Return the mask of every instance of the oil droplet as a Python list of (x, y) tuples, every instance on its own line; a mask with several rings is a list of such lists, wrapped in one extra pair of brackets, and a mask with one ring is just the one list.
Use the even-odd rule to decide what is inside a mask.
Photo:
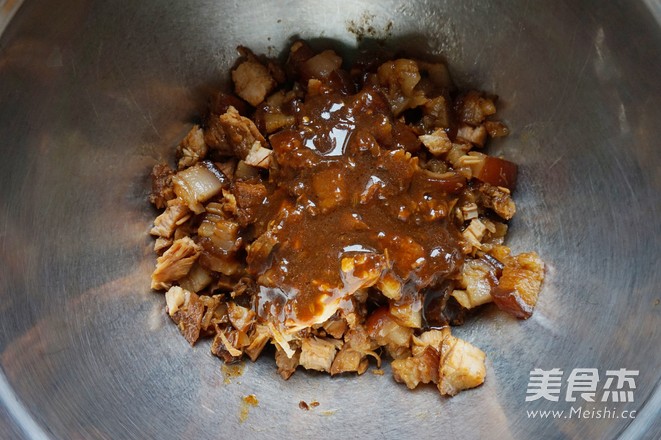
[(223, 376), (223, 380), (224, 384), (230, 384), (232, 379), (239, 377), (243, 374), (245, 364), (242, 362), (235, 364), (226, 364), (224, 362), (221, 366), (221, 372)]
[(244, 423), (247, 420), (249, 412), (251, 406), (256, 407), (258, 406), (259, 402), (254, 394), (249, 395), (242, 398), (241, 408), (239, 417), (240, 423)]

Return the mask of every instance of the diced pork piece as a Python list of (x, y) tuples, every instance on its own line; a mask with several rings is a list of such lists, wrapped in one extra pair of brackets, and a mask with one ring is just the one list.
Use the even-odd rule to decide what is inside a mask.
[(227, 363), (238, 362), (242, 357), (243, 353), (240, 347), (249, 344), (248, 336), (244, 333), (235, 330), (225, 329), (218, 327), (211, 346), (211, 352), (222, 359)]
[(202, 245), (204, 249), (210, 253), (219, 253), (224, 255), (232, 253), (237, 250), (239, 243), (239, 224), (235, 221), (226, 219), (222, 215), (207, 213), (204, 217), (198, 229), (198, 242)]
[(264, 116), (265, 129), (268, 134), (271, 134), (283, 128), (288, 127), (294, 126), (296, 122), (295, 116), (288, 115), (281, 113), (266, 113)]
[(348, 329), (348, 325), (345, 319), (341, 318), (332, 318), (323, 323), (322, 326), (323, 330), (332, 337), (336, 339), (341, 339), (344, 334)]
[(287, 380), (294, 373), (296, 369), (299, 364), (299, 360), (301, 352), (298, 350), (290, 357), (281, 349), (277, 348), (276, 351), (275, 358), (276, 364), (278, 368), (278, 372), (283, 379)]
[(460, 126), (457, 132), (457, 137), (468, 141), (479, 147), (483, 147), (486, 141), (487, 135), (487, 131), (484, 126), (480, 125), (475, 127), (465, 124)]
[(355, 372), (362, 375), (367, 369), (369, 365), (369, 362), (366, 356), (355, 350), (346, 347), (346, 344), (337, 354), (334, 359), (330, 371), (331, 375), (349, 372)]
[(444, 340), (441, 347), (441, 353), (440, 366), (438, 372), (438, 388), (441, 394), (452, 396), (465, 389), (477, 387), (483, 383), (486, 375), (486, 370), (485, 361), (486, 355), (480, 349), (461, 339), (449, 335)]
[(268, 193), (266, 186), (261, 183), (257, 183), (236, 181), (232, 187), (231, 190), (236, 202), (236, 216), (239, 223), (243, 226), (253, 222), (256, 218), (258, 210)]
[(239, 160), (234, 158), (227, 159), (220, 162), (216, 162), (214, 163), (219, 170), (232, 182), (235, 178), (235, 173)]
[(474, 186), (478, 191), (478, 203), (487, 208), (491, 209), (502, 218), (508, 220), (512, 218), (516, 212), (516, 206), (508, 190), (485, 183), (483, 183)]
[(257, 128), (253, 121), (248, 118), (241, 116), (234, 107), (230, 107), (227, 112), (219, 117), (219, 121), (226, 135), (226, 139), (236, 156), (241, 159), (245, 159), (253, 147), (256, 142), (265, 147), (266, 141)]
[(271, 161), (271, 154), (274, 152), (270, 149), (263, 147), (261, 143), (256, 141), (252, 146), (245, 158), (245, 164), (255, 167), (266, 169), (269, 168)]
[(186, 300), (186, 296), (187, 294), (190, 301), (190, 292), (186, 291), (178, 286), (172, 286), (165, 294), (166, 304), (168, 313), (171, 317), (178, 311), (179, 307), (183, 306)]
[(232, 79), (234, 83), (236, 93), (253, 106), (259, 105), (273, 89), (277, 85), (268, 68), (253, 58), (243, 62), (232, 71)]
[(173, 282), (185, 276), (199, 256), (201, 249), (193, 240), (188, 237), (183, 238), (175, 241), (172, 245), (162, 256), (157, 259), (157, 264), (152, 276), (151, 288), (157, 290), (166, 289), (170, 287)]
[(270, 339), (270, 332), (267, 326), (261, 325), (255, 325), (253, 330), (249, 335), (251, 340), (250, 344), (244, 349), (245, 354), (254, 362), (255, 362)]
[(343, 342), (332, 339), (325, 339), (314, 337), (302, 339), (301, 346), (301, 352), (299, 361), (300, 365), (307, 369), (311, 369), (321, 371), (330, 372), (331, 368), (336, 352), (341, 346)]
[(198, 260), (191, 268), (188, 274), (183, 278), (178, 281), (179, 285), (185, 289), (197, 293), (209, 285), (213, 280), (213, 278), (209, 271), (200, 265)]
[(440, 128), (429, 135), (425, 135), (419, 136), (420, 140), (434, 156), (439, 156), (448, 152), (452, 148), (452, 143), (449, 138), (445, 130)]
[(380, 346), (385, 346), (389, 354), (394, 358), (399, 358), (406, 357), (410, 355), (409, 343), (413, 334), (413, 329), (399, 324), (395, 318), (390, 313), (387, 306), (374, 311), (369, 317), (365, 326), (370, 337)]
[(509, 130), (507, 126), (503, 123), (499, 121), (485, 121), (483, 125), (487, 131), (490, 137), (494, 138), (507, 136), (509, 134)]
[(220, 119), (221, 114), (212, 113), (205, 119), (204, 138), (205, 142), (208, 147), (223, 156), (233, 156), (234, 154), (233, 148), (228, 139), (223, 125)]
[(469, 259), (464, 262), (460, 278), (463, 290), (453, 290), (452, 295), (465, 309), (470, 309), (489, 302), (493, 300), (491, 293), (494, 285), (498, 282), (495, 271), (497, 271), (493, 266), (483, 259)]
[(228, 316), (230, 321), (234, 328), (242, 332), (248, 332), (249, 328), (255, 321), (256, 315), (254, 311), (244, 307), (238, 305), (231, 300), (228, 304)]
[(428, 101), (421, 92), (416, 94), (414, 90), (421, 78), (419, 70), (415, 61), (407, 59), (399, 59), (392, 61), (386, 62), (379, 66), (377, 74), (379, 82), (385, 89), (387, 97), (394, 115), (397, 116), (404, 110), (424, 104)]
[(150, 195), (150, 202), (155, 205), (157, 209), (162, 209), (166, 207), (168, 201), (174, 199), (176, 196), (174, 192), (172, 181), (172, 176), (174, 175), (174, 171), (166, 164), (158, 164), (153, 167), (151, 174), (152, 188)]
[(196, 342), (200, 335), (201, 323), (204, 311), (204, 305), (199, 301), (199, 297), (194, 293), (188, 291), (177, 286), (172, 286), (166, 293), (166, 302), (169, 315), (177, 325), (185, 339), (192, 345)]
[(477, 218), (471, 220), (468, 227), (462, 232), (463, 236), (470, 245), (471, 246), (476, 249), (481, 249), (481, 243), (484, 236), (487, 231), (485, 224)]
[(544, 277), (544, 264), (536, 252), (524, 253), (514, 256), (509, 255), (509, 249), (502, 245), (492, 251), (494, 257), (504, 264), (503, 270), (498, 285), (494, 290), (492, 294), (494, 301), (498, 307), (520, 319), (526, 319), (530, 317), (536, 304)]
[(204, 305), (205, 309), (201, 323), (201, 330), (209, 334), (214, 334), (216, 326), (221, 323), (226, 323), (225, 314), (226, 316), (226, 304), (221, 301), (222, 295), (216, 295), (211, 296), (205, 295), (201, 295), (199, 298), (200, 302)]
[(493, 100), (485, 97), (480, 92), (474, 91), (470, 91), (456, 99), (456, 104), (457, 114), (460, 121), (473, 126), (477, 126), (481, 124), (487, 116), (494, 114), (497, 111)]
[(417, 336), (413, 336), (411, 345), (412, 355), (415, 356), (421, 355), (427, 347), (431, 347), (440, 352), (442, 342), (450, 335), (450, 331), (447, 327), (441, 330), (429, 330)]
[(389, 312), (397, 321), (397, 322), (406, 327), (413, 328), (420, 328), (422, 323), (422, 302), (420, 297), (417, 296), (413, 298), (402, 298), (400, 301), (391, 301)]
[(409, 389), (414, 389), (421, 383), (425, 384), (432, 382), (436, 383), (438, 380), (438, 375), (440, 358), (439, 353), (434, 347), (427, 346), (420, 354), (403, 359), (395, 359), (391, 364), (394, 379), (398, 382), (404, 382)]
[(204, 134), (202, 129), (198, 125), (194, 125), (193, 127), (179, 145), (177, 151), (177, 155), (179, 158), (178, 165), (178, 169), (181, 170), (191, 166), (204, 159), (207, 153), (208, 148), (204, 139)]
[(173, 203), (169, 203), (165, 211), (154, 220), (154, 227), (150, 230), (150, 234), (156, 236), (166, 238), (171, 238), (176, 228), (187, 221), (190, 217), (190, 212), (187, 206), (176, 201)]
[(422, 106), (423, 114), (421, 121), (422, 127), (427, 131), (442, 128), (440, 129), (450, 128), (452, 119), (450, 105), (447, 99), (442, 96), (438, 96), (429, 100)]
[(225, 175), (216, 168), (214, 164), (204, 161), (186, 169), (178, 172), (172, 179), (174, 184), (174, 190), (178, 197), (194, 212), (198, 214), (204, 211), (203, 203), (221, 192), (221, 190), (229, 185), (229, 181)]
[(326, 50), (313, 56), (301, 64), (300, 70), (301, 76), (304, 81), (314, 78), (315, 79), (326, 79), (335, 71), (341, 68), (343, 60), (333, 50)]
[(391, 271), (384, 271), (380, 277), (376, 285), (377, 289), (385, 296), (390, 299), (395, 301), (399, 300), (402, 296), (402, 283), (400, 279)]
[(368, 366), (368, 361), (367, 356), (371, 356), (375, 358), (380, 367), (381, 358), (375, 352), (378, 346), (368, 335), (364, 327), (357, 325), (348, 331), (344, 338), (344, 344), (335, 357), (331, 367), (330, 373), (333, 375), (348, 372), (356, 372), (362, 375), (366, 370)]
[(154, 252), (158, 254), (159, 255), (163, 255), (161, 254), (170, 247), (174, 240), (170, 238), (158, 237), (157, 237), (154, 243)]

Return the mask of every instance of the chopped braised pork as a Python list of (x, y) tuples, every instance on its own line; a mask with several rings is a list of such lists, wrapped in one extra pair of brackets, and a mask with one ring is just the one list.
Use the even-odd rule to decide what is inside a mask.
[(467, 311), (491, 302), (519, 319), (531, 316), (544, 278), (544, 264), (534, 252), (513, 256), (503, 244), (509, 221), (517, 211), (511, 195), (516, 186), (516, 164), (475, 150), (485, 147), (489, 138), (508, 135), (508, 128), (496, 118), (496, 99), (478, 91), (457, 92), (444, 64), (405, 58), (376, 62), (375, 57), (348, 67), (334, 50), (314, 51), (305, 41), (293, 43), (285, 66), (240, 47), (241, 58), (231, 73), (235, 94), (214, 94), (202, 126), (194, 125), (177, 148), (177, 172), (163, 163), (153, 167), (151, 201), (162, 213), (153, 221), (154, 251), (159, 255), (152, 277), (152, 289), (165, 291), (166, 311), (192, 345), (200, 338), (212, 338), (211, 352), (229, 364), (245, 357), (255, 361), (269, 344), (273, 345), (278, 373), (286, 380), (300, 367), (332, 374), (364, 373), (372, 363), (379, 367), (383, 358), (390, 358), (394, 379), (411, 388), (434, 383), (443, 396), (478, 386), (486, 379), (485, 353), (451, 334), (449, 325), (460, 325)]

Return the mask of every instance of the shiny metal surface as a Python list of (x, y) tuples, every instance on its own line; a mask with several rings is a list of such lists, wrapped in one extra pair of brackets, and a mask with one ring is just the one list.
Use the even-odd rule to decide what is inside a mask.
[[(301, 1), (144, 1), (26, 0), (0, 39), (0, 438), (122, 439), (167, 438), (472, 438), (659, 438), (661, 434), (659, 262), (661, 166), (659, 158), (661, 87), (661, 30), (647, 6), (654, 1), (511, 1), (323, 2)], [(488, 353), (488, 376), (484, 387), (444, 400), (432, 388), (409, 392), (386, 374), (331, 378), (301, 371), (282, 382), (269, 358), (245, 366), (243, 375), (225, 383), (219, 363), (203, 344), (192, 350), (165, 316), (162, 296), (148, 290), (153, 257), (147, 230), (154, 213), (146, 202), (149, 168), (167, 158), (203, 106), (208, 87), (224, 83), (238, 43), (262, 52), (278, 53), (292, 34), (314, 39), (336, 39), (352, 48), (360, 32), (379, 38), (389, 36), (388, 45), (444, 55), (458, 82), (498, 93), (512, 136), (492, 148), (520, 164), (519, 213), (511, 226), (510, 243), (514, 251), (538, 250), (550, 268), (535, 316), (521, 323), (490, 309), (456, 331)], [(586, 368), (639, 370), (634, 402), (610, 404), (619, 410), (637, 410), (637, 419), (529, 419), (526, 410), (570, 410), (569, 402), (525, 401), (529, 370)], [(260, 402), (241, 423), (242, 397), (254, 393)], [(314, 411), (299, 410), (300, 400), (321, 402)]]

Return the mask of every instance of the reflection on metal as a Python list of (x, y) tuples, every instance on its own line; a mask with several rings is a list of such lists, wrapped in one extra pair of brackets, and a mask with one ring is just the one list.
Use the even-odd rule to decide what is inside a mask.
[(0, 37), (13, 16), (23, 2), (23, 0), (0, 0)]

